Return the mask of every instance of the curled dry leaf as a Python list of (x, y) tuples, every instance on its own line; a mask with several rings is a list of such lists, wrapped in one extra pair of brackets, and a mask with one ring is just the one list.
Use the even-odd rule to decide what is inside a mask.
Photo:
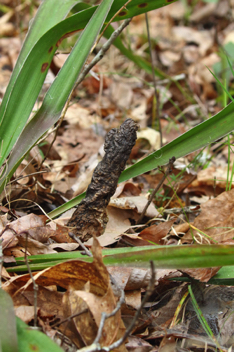
[(123, 182), (118, 185), (116, 190), (115, 193), (112, 198), (126, 197), (133, 196), (139, 196), (141, 192), (141, 188), (138, 184), (131, 182), (127, 181), (129, 182)]
[[(131, 211), (122, 209), (115, 208), (110, 206), (108, 206), (106, 210), (109, 220), (106, 227), (104, 232), (98, 239), (101, 246), (106, 246), (111, 244), (117, 242), (120, 235), (121, 235), (130, 228), (131, 224), (129, 218), (131, 218)], [(86, 243), (85, 241), (85, 245), (92, 245), (94, 239), (90, 238)]]
[[(45, 226), (45, 222), (46, 218), (32, 214), (29, 214), (18, 219), (6, 225), (2, 232), (1, 237), (2, 241), (2, 247), (5, 252), (9, 255), (18, 250), (21, 250), (20, 246), (26, 249), (26, 241), (27, 243), (27, 253), (32, 255), (50, 253), (55, 253), (55, 251), (49, 248), (42, 242), (47, 242), (48, 238), (52, 236), (54, 232), (49, 226)], [(22, 256), (22, 251), (19, 255)], [(25, 251), (23, 249), (23, 254)]]
[[(24, 216), (6, 225), (5, 229), (2, 230), (1, 238), (3, 242), (2, 243), (2, 248), (4, 249), (8, 247), (14, 247), (18, 242), (17, 234), (18, 235), (19, 235), (23, 233), (30, 233), (30, 230), (32, 230), (32, 235), (33, 233), (35, 237), (35, 232), (33, 231), (37, 228), (38, 232), (40, 227), (44, 227), (45, 223), (44, 219), (41, 217), (37, 216), (33, 214), (29, 214), (29, 215)], [(51, 235), (51, 233), (49, 230), (49, 235)]]
[[(126, 197), (111, 199), (110, 203), (109, 204), (110, 206), (119, 208), (124, 209), (131, 209), (136, 211), (140, 215), (148, 201), (146, 197), (142, 196), (138, 196), (136, 197)], [(145, 215), (151, 218), (156, 217), (160, 214), (159, 213), (156, 209), (153, 204), (150, 204), (150, 205), (147, 210)], [(137, 213), (135, 217), (137, 218)]]
[[(97, 329), (100, 324), (103, 311), (109, 315), (114, 309), (116, 305), (116, 301), (111, 287), (108, 272), (102, 261), (101, 248), (98, 243), (98, 242), (94, 237), (94, 244), (92, 248), (94, 257), (93, 267), (90, 273), (87, 273), (89, 279), (90, 285), (85, 285), (84, 290), (73, 290), (72, 288), (68, 290), (64, 297), (64, 303), (65, 313), (67, 316), (78, 313), (88, 307), (88, 312), (74, 318), (75, 327), (79, 333), (86, 345), (91, 344), (96, 336)], [(124, 332), (124, 326), (121, 319), (121, 312), (119, 311), (113, 316), (106, 320), (102, 332), (102, 336), (100, 342), (102, 346), (107, 346), (114, 342), (119, 334), (120, 331)], [(102, 294), (97, 294), (93, 293), (91, 288), (93, 269), (94, 267), (96, 275), (98, 274), (103, 290)]]
[(27, 235), (25, 233), (21, 233), (23, 234), (17, 235), (19, 245), (20, 245), (24, 248), (28, 247), (27, 248), (27, 252), (31, 255), (44, 254), (54, 253), (58, 253), (57, 252), (48, 246), (38, 241), (31, 238)]
[(153, 346), (146, 341), (138, 337), (134, 336), (130, 336), (128, 339), (128, 343), (126, 345), (128, 351), (135, 352), (149, 352), (151, 349), (152, 351)]

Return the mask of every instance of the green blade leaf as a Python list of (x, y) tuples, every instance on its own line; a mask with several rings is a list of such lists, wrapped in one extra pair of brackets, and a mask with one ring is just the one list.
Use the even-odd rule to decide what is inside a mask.
[(176, 269), (189, 268), (193, 268), (212, 267), (230, 265), (234, 264), (234, 247), (230, 245), (186, 245), (184, 246), (165, 246), (162, 248), (156, 248), (138, 251), (136, 252), (132, 251), (127, 253), (121, 253), (104, 257), (103, 260), (106, 265), (126, 265), (143, 266), (148, 265), (149, 261), (153, 260), (156, 268), (172, 268)]
[[(156, 268), (180, 269), (187, 268), (201, 268), (206, 267), (229, 266), (234, 264), (234, 246), (230, 245), (183, 245), (179, 246), (153, 246), (126, 248), (108, 249), (102, 250), (104, 265), (132, 266), (147, 267), (149, 266), (149, 261), (153, 260)], [(29, 262), (31, 270), (40, 270), (52, 266), (68, 259), (80, 259), (83, 261), (93, 261), (90, 257), (81, 256), (80, 252), (73, 252), (69, 253), (61, 253), (39, 256), (29, 256)], [(17, 266), (19, 267), (8, 268), (9, 271), (27, 271), (27, 267), (24, 265)], [(18, 263), (22, 262), (25, 258), (17, 258)]]
[[(4, 111), (7, 103), (8, 103), (9, 96), (16, 80), (18, 74), (26, 58), (34, 46), (37, 41), (51, 28), (66, 17), (70, 10), (80, 0), (68, 0), (64, 1), (52, 0), (47, 0), (42, 2), (30, 27), (24, 42), (18, 58), (16, 63), (9, 83), (3, 99), (2, 104), (1, 110)], [(3, 118), (3, 115), (0, 120), (0, 125)], [(53, 16), (50, 15), (53, 13)]]
[[(146, 61), (143, 57), (136, 55), (130, 50), (126, 48), (123, 44), (122, 40), (118, 37), (117, 38), (113, 44), (120, 52), (142, 69), (146, 71), (147, 73), (152, 74), (152, 67), (151, 63)], [(169, 76), (159, 69), (155, 67), (155, 75), (160, 78), (163, 79), (167, 78), (172, 79)], [(111, 34), (114, 32), (114, 28), (110, 25), (106, 30), (104, 34), (105, 38), (110, 38)]]
[(8, 173), (11, 175), (13, 171), (22, 158), (27, 152), (37, 141), (59, 118), (63, 108), (73, 88), (92, 47), (102, 27), (108, 13), (113, 0), (104, 0), (98, 8), (78, 40), (71, 53), (52, 84), (45, 97), (42, 105), (39, 110), (26, 126), (20, 136), (13, 149), (7, 165)]
[[(41, 352), (63, 352), (64, 350), (62, 349), (56, 344), (45, 334), (39, 331), (35, 330), (31, 328), (21, 320), (22, 319), (17, 318), (17, 324), (18, 342), (19, 340), (18, 348), (18, 352), (34, 352), (32, 351)], [(16, 350), (12, 349), (11, 352), (15, 351)]]
[(13, 352), (11, 351), (17, 352), (18, 350), (18, 346), (16, 326), (16, 322), (14, 308), (12, 300), (8, 293), (4, 291), (4, 290), (0, 288), (0, 318), (1, 316), (0, 323), (0, 351), (5, 352)]

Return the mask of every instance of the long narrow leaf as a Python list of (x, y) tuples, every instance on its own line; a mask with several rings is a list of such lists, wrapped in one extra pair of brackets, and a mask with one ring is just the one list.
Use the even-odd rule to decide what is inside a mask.
[(1, 288), (0, 289), (0, 318), (1, 316), (0, 323), (0, 351), (7, 352), (18, 351), (18, 347), (16, 327), (16, 320), (15, 316), (14, 307), (12, 300), (8, 293), (6, 292)]
[[(137, 66), (145, 70), (147, 73), (152, 74), (152, 65), (148, 62), (142, 57), (138, 55), (136, 55), (130, 50), (126, 48), (123, 44), (122, 40), (118, 37), (113, 44), (118, 50), (130, 60), (134, 62)], [(164, 72), (159, 69), (155, 67), (155, 75), (160, 78), (171, 78), (164, 73)], [(105, 38), (109, 38), (114, 31), (113, 27), (109, 26), (106, 30), (104, 34)]]
[[(34, 351), (39, 352), (63, 352), (64, 350), (62, 349), (45, 334), (40, 331), (36, 330), (34, 330), (26, 324), (20, 319), (16, 317), (17, 323), (17, 330), (19, 343), (18, 346), (18, 352), (30, 352)], [(15, 351), (16, 350), (12, 349), (11, 352)]]
[[(149, 261), (153, 260), (156, 268), (167, 268), (172, 269), (212, 267), (221, 266), (229, 266), (234, 264), (234, 246), (230, 245), (185, 245), (181, 246), (153, 246), (128, 248), (108, 249), (103, 250), (103, 260), (106, 265), (149, 267)], [(39, 256), (30, 256), (30, 268), (33, 270), (41, 270), (67, 260), (68, 259), (80, 259), (84, 261), (92, 261), (92, 258), (83, 256), (78, 252), (73, 252), (69, 253), (61, 253)], [(26, 265), (21, 265), (10, 269), (8, 268), (9, 271), (27, 271)], [(17, 258), (17, 262), (19, 263), (25, 259), (23, 258)]]
[(14, 170), (14, 169), (25, 154), (37, 141), (59, 118), (63, 108), (72, 90), (84, 64), (97, 37), (100, 31), (108, 13), (113, 0), (104, 0), (98, 8), (78, 40), (71, 53), (52, 84), (45, 97), (42, 106), (36, 114), (25, 127), (22, 133), (12, 151), (12, 153), (8, 161), (8, 170)]
[(38, 40), (51, 28), (66, 17), (70, 10), (79, 0), (59, 0), (47, 0), (42, 2), (30, 27), (24, 42), (18, 58), (16, 63), (9, 83), (6, 91), (1, 105), (0, 115), (0, 125), (4, 116), (1, 111), (5, 111), (6, 105), (9, 101), (9, 96), (11, 92), (15, 82), (18, 74), (21, 69), (26, 58)]

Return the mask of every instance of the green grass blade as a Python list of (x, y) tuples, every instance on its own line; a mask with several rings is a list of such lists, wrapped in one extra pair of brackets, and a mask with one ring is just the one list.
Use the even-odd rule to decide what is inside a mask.
[[(187, 268), (197, 268), (223, 266), (229, 266), (234, 264), (234, 246), (230, 245), (185, 245), (181, 246), (153, 246), (128, 248), (108, 249), (103, 250), (103, 260), (106, 265), (130, 266), (149, 267), (149, 260), (153, 260), (156, 268), (180, 269)], [(80, 252), (72, 252), (70, 253), (61, 253), (39, 256), (29, 256), (29, 263), (31, 270), (40, 270), (66, 260), (69, 259), (81, 259), (84, 261), (89, 261), (92, 259), (85, 256), (81, 256)], [(9, 271), (27, 271), (26, 265), (21, 265), (18, 267), (8, 268)], [(17, 263), (21, 264), (25, 258), (17, 258)]]
[[(222, 89), (226, 94), (226, 96), (228, 96), (233, 103), (234, 101), (234, 100), (232, 96), (226, 87), (226, 84), (223, 84), (215, 74), (207, 67), (207, 68), (213, 76), (218, 84), (219, 84)], [(227, 105), (225, 104), (227, 102), (227, 98), (225, 96), (225, 103), (224, 103), (225, 105), (223, 106)]]
[(12, 300), (8, 293), (6, 292), (1, 288), (0, 289), (0, 318), (1, 316), (0, 323), (0, 351), (7, 352), (18, 351), (18, 346), (16, 326), (16, 322), (14, 308)]
[[(114, 45), (118, 48), (118, 50), (130, 60), (132, 61), (138, 66), (143, 69), (148, 73), (151, 74), (152, 72), (152, 65), (143, 58), (141, 56), (135, 55), (132, 51), (128, 49), (123, 45), (122, 40), (118, 37), (113, 44)], [(82, 3), (80, 3), (73, 8), (72, 12), (78, 10), (76, 11), (80, 11), (83, 9), (87, 9), (91, 7), (90, 5)], [(110, 25), (105, 31), (104, 36), (105, 38), (109, 39), (113, 32), (114, 32), (114, 28)], [(168, 76), (162, 71), (156, 68), (155, 69), (155, 73), (158, 77), (163, 78), (171, 78)], [(135, 5), (134, 1), (132, 1), (132, 5)], [(128, 13), (131, 13), (131, 8), (130, 6), (130, 12)]]
[(226, 285), (230, 285), (234, 286), (234, 265), (232, 266), (225, 266), (221, 268), (215, 276), (210, 279), (208, 283), (211, 284)]
[(130, 251), (126, 253), (120, 253), (104, 257), (103, 260), (106, 265), (126, 265), (143, 266), (148, 265), (149, 261), (153, 260), (156, 268), (176, 268), (174, 269), (193, 268), (210, 267), (230, 265), (234, 264), (234, 247), (230, 245), (188, 245), (184, 246), (165, 246), (162, 248), (156, 248), (138, 251), (139, 252)]
[(204, 330), (210, 338), (216, 342), (215, 339), (215, 337), (203, 314), (197, 302), (192, 290), (191, 285), (189, 285), (188, 288), (189, 293), (191, 297), (191, 301), (198, 318)]
[[(62, 349), (46, 335), (46, 334), (36, 330), (34, 330), (17, 317), (16, 319), (17, 325), (18, 341), (18, 352), (30, 352), (34, 351), (39, 352), (63, 352), (64, 350)], [(12, 349), (11, 352), (15, 351), (16, 350)]]
[(74, 23), (74, 17), (72, 21), (64, 20), (52, 28), (43, 35), (35, 45), (24, 62), (19, 72), (17, 67), (9, 86), (0, 108), (0, 119), (1, 123), (0, 128), (0, 137), (1, 151), (0, 166), (2, 165), (19, 136), (27, 121), (43, 84), (45, 78), (54, 54), (57, 49), (56, 44), (60, 38), (68, 32), (73, 30), (76, 23)]
[(64, 65), (59, 72), (47, 93), (40, 109), (25, 127), (13, 149), (10, 157), (8, 161), (8, 174), (11, 175), (19, 162), (27, 152), (37, 141), (59, 118), (63, 108), (73, 88), (92, 47), (103, 25), (113, 0), (104, 0), (97, 9), (90, 21), (82, 33)]
[[(30, 27), (24, 42), (12, 74), (11, 78), (4, 96), (1, 106), (1, 111), (4, 111), (8, 102), (10, 94), (20, 70), (21, 70), (23, 64), (30, 51), (31, 51), (37, 41), (51, 28), (66, 17), (70, 10), (79, 0), (68, 0), (64, 1), (52, 0), (47, 0), (42, 2)], [(0, 124), (3, 117), (1, 115)], [(53, 16), (50, 15), (53, 13)]]
[[(121, 39), (118, 37), (113, 44), (117, 49), (118, 47), (119, 51), (138, 66), (146, 71), (147, 73), (152, 74), (152, 65), (143, 58), (139, 56), (134, 54), (131, 50), (127, 49), (123, 44)], [(164, 73), (164, 72), (157, 68), (155, 68), (155, 75), (162, 79), (167, 78), (171, 78)], [(107, 38), (109, 38), (114, 31), (113, 27), (109, 26), (103, 35)]]

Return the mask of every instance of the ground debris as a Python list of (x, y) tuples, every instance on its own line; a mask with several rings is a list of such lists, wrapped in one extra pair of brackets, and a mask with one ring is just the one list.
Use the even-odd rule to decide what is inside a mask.
[(105, 139), (105, 144), (104, 146), (105, 154), (101, 162), (95, 168), (91, 182), (87, 190), (85, 199), (83, 199), (66, 226), (73, 227), (72, 233), (80, 237), (82, 241), (86, 241), (94, 235), (99, 236), (104, 232), (108, 219), (106, 209), (111, 197), (115, 192), (120, 174), (124, 169), (137, 137), (136, 132), (138, 128), (136, 123), (132, 119), (127, 119), (119, 128), (110, 130)]

